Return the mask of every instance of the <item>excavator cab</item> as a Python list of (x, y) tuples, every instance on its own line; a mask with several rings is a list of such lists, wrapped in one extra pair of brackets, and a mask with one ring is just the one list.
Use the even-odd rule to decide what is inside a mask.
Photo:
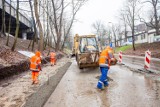
[(99, 55), (99, 46), (95, 35), (87, 35), (79, 36), (77, 33), (75, 37), (74, 36), (74, 40), (73, 53), (74, 53), (76, 57), (77, 64), (81, 70), (81, 68), (84, 68), (91, 67), (95, 67), (99, 65), (98, 63)]

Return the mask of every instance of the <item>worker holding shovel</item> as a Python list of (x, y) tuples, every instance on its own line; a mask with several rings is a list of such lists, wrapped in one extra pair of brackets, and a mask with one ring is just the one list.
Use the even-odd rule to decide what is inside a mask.
[(108, 71), (110, 68), (111, 63), (116, 61), (113, 55), (113, 48), (112, 50), (111, 46), (108, 46), (101, 52), (99, 60), (99, 65), (101, 73), (101, 75), (98, 82), (97, 87), (99, 89), (103, 89), (103, 84), (105, 88), (107, 86), (109, 85), (108, 82), (107, 78), (108, 72)]

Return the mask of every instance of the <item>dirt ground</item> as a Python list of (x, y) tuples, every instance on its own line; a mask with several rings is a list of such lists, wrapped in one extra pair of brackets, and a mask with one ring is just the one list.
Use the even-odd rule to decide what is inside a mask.
[[(0, 68), (4, 66), (8, 66), (19, 63), (20, 62), (28, 59), (27, 57), (23, 55), (16, 51), (21, 50), (30, 51), (31, 53), (31, 46), (28, 50), (29, 43), (30, 45), (30, 40), (24, 40), (19, 38), (18, 37), (16, 46), (15, 51), (11, 51), (11, 48), (14, 42), (14, 37), (10, 36), (9, 42), (9, 46), (6, 46), (6, 42), (7, 38), (5, 37), (0, 37)], [(54, 50), (50, 48), (48, 46), (42, 53), (43, 57), (46, 57), (48, 55), (49, 49), (51, 50), (49, 51), (54, 51)], [(35, 45), (34, 50), (38, 49), (38, 45), (36, 42)], [(56, 54), (65, 54), (63, 53), (59, 52)]]
[[(31, 73), (30, 71), (19, 74), (21, 75), (16, 75), (12, 77), (8, 78), (5, 79), (0, 81), (0, 107), (20, 107), (25, 104), (25, 103), (29, 96), (30, 96), (38, 90), (40, 86), (41, 86), (47, 81), (49, 77), (55, 75), (60, 67), (61, 67), (66, 63), (70, 61), (71, 60), (65, 57), (59, 60), (58, 61), (56, 65), (52, 66), (51, 67), (50, 64), (44, 65), (47, 67), (43, 67), (42, 72), (41, 70), (39, 78), (40, 82), (38, 85), (32, 85), (31, 77)], [(46, 65), (50, 65), (48, 66)]]

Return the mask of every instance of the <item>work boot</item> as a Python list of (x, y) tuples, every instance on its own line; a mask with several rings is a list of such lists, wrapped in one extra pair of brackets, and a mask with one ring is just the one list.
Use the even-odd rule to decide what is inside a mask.
[(38, 80), (33, 83), (37, 84), (39, 83), (39, 82)]
[(35, 84), (35, 81), (32, 81), (32, 85)]
[(109, 85), (107, 81), (104, 81), (104, 87), (110, 86)]
[(99, 89), (103, 90), (103, 88), (102, 83), (98, 82), (97, 87)]

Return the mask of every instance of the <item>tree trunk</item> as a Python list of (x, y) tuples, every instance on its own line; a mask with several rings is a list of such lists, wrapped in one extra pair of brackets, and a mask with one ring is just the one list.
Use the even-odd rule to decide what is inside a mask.
[(40, 41), (38, 49), (39, 50), (42, 52), (44, 47), (43, 46), (43, 31), (41, 23), (39, 18), (38, 7), (38, 1), (36, 0), (34, 0), (34, 4), (35, 14), (36, 20), (38, 24), (40, 37)]
[(31, 49), (33, 52), (34, 48), (34, 44), (36, 40), (37, 36), (37, 35), (36, 31), (37, 33), (35, 20), (34, 18), (33, 9), (32, 5), (31, 0), (29, 0), (29, 3), (31, 11), (32, 21), (33, 19), (34, 32), (32, 40), (32, 49)]
[[(28, 46), (28, 50), (32, 44), (31, 50), (33, 51), (34, 49), (34, 44), (36, 37), (36, 26), (34, 17), (33, 13), (33, 9), (32, 5), (31, 0), (29, 0), (29, 4), (30, 6), (32, 19), (33, 23), (34, 33), (32, 35), (32, 40), (30, 40), (30, 44)], [(33, 29), (30, 30), (33, 31)]]
[(115, 48), (117, 46), (116, 43), (116, 36), (115, 39)]
[(19, 31), (19, 0), (17, 0), (17, 4), (16, 15), (16, 27), (15, 38), (14, 43), (11, 49), (13, 52), (15, 49), (16, 45)]
[(10, 15), (9, 20), (9, 24), (8, 33), (6, 45), (8, 46), (9, 42), (9, 37), (11, 26), (11, 2), (13, 1), (10, 0), (10, 14), (9, 12)]
[(116, 34), (117, 28), (116, 27), (112, 25), (112, 29), (114, 37), (115, 47), (117, 46), (116, 41)]
[[(157, 4), (159, 3), (155, 3), (157, 2), (152, 0), (153, 5), (154, 7), (153, 6), (154, 10), (154, 14), (155, 24), (156, 35), (159, 35), (160, 34), (159, 30), (160, 26), (159, 28), (159, 23), (157, 11)], [(158, 1), (159, 0), (157, 0), (157, 1)]]
[(30, 42), (28, 46), (28, 51), (32, 43), (32, 40), (30, 40)]
[(135, 3), (134, 5), (135, 2), (133, 0), (133, 13), (132, 26), (132, 39), (133, 51), (135, 51), (135, 43), (134, 32), (135, 28), (134, 30), (135, 26), (135, 5), (134, 7)]
[(135, 52), (135, 43), (134, 34), (134, 30), (132, 30), (132, 43), (133, 49)]
[[(133, 51), (135, 51), (135, 44), (134, 31), (134, 21), (133, 19), (132, 21), (132, 41)], [(133, 18), (134, 20), (134, 15), (133, 14)], [(134, 9), (132, 10), (134, 11)], [(134, 12), (132, 13), (134, 14)]]
[(5, 31), (6, 33), (5, 29), (6, 31), (5, 20), (5, 0), (2, 0), (2, 21), (1, 32), (1, 36), (4, 35), (2, 36), (6, 36)]
[(127, 42), (127, 35), (126, 24), (125, 26), (125, 32), (124, 30), (125, 38), (125, 42)]

